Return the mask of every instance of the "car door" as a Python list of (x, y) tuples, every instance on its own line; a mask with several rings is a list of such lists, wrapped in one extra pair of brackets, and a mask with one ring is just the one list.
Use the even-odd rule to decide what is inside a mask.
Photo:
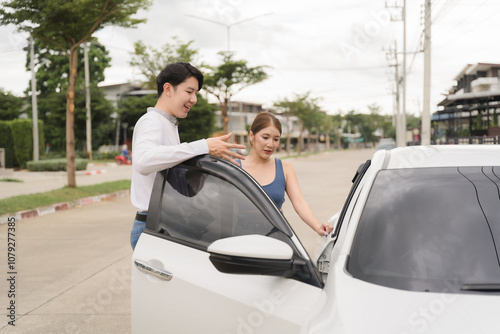
[(137, 245), (132, 258), (132, 333), (301, 333), (323, 302), (322, 281), (315, 267), (283, 216), (260, 186), (244, 171), (232, 164), (209, 156), (195, 158), (168, 170), (158, 173), (150, 203), (146, 228)]

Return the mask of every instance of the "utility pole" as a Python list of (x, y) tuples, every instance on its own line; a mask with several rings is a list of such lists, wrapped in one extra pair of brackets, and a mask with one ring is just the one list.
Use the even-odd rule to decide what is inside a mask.
[(431, 0), (425, 0), (425, 18), (424, 41), (424, 81), (423, 104), (423, 110), (421, 122), (422, 129), (421, 138), (421, 145), (431, 145), (430, 134), (431, 126), (430, 117), (430, 99), (431, 77)]
[(33, 158), (34, 162), (39, 160), (39, 146), (38, 123), (38, 116), (37, 101), (36, 78), (35, 64), (34, 60), (35, 56), (34, 51), (34, 40), (32, 36), (30, 38), (31, 45), (30, 50), (30, 65), (32, 78), (31, 79), (32, 103), (32, 110), (33, 132)]
[[(392, 8), (401, 9), (401, 18), (393, 17), (391, 14), (391, 21), (403, 21), (403, 59), (401, 79), (397, 79), (397, 90), (399, 90), (399, 85), (402, 84), (402, 110), (400, 110), (399, 93), (398, 96), (398, 115), (396, 123), (396, 143), (398, 147), (406, 146), (406, 74), (407, 76), (406, 67), (406, 56), (407, 52), (406, 47), (406, 0), (403, 0), (403, 5), (398, 5), (398, 1), (394, 1), (394, 4), (389, 4), (386, 0), (386, 8)], [(396, 48), (396, 62), (398, 53)]]
[(406, 129), (407, 131), (406, 122), (406, 86), (407, 70), (406, 57), (407, 53), (406, 38), (406, 0), (403, 0), (402, 14), (403, 26), (403, 54), (402, 77), (402, 90), (403, 98), (401, 116), (401, 125), (403, 133), (402, 134), (403, 139), (402, 146), (406, 146)]
[(93, 159), (92, 158), (92, 140), (91, 135), (92, 131), (91, 126), (91, 108), (90, 101), (91, 103), (90, 88), (90, 84), (89, 63), (88, 54), (89, 42), (85, 42), (83, 48), (84, 46), (84, 57), (85, 77), (86, 99), (86, 137), (87, 155), (89, 160)]
[[(402, 131), (401, 124), (400, 99), (400, 88), (399, 67), (397, 47), (397, 41), (394, 41), (394, 49), (390, 48), (390, 49), (386, 51), (386, 56), (389, 62), (390, 62), (389, 66), (391, 67), (395, 67), (395, 82), (396, 86), (395, 107), (395, 116), (396, 140), (397, 147), (404, 146), (400, 143), (404, 142), (401, 129)], [(393, 61), (395, 63), (390, 63)]]

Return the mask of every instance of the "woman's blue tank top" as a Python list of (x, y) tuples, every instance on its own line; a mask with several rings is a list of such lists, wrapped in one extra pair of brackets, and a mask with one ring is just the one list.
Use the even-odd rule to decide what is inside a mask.
[[(262, 186), (262, 187), (270, 197), (275, 203), (277, 207), (281, 210), (283, 204), (285, 200), (285, 194), (286, 182), (283, 169), (282, 163), (280, 159), (275, 158), (275, 167), (276, 165), (275, 174), (275, 178), (270, 184)], [(241, 161), (237, 159), (237, 162), (241, 165)]]

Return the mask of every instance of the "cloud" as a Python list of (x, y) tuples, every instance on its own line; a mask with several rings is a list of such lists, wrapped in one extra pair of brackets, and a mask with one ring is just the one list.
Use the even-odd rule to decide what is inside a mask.
[[(400, 9), (386, 9), (384, 0), (342, 0), (336, 1), (310, 0), (306, 2), (294, 0), (249, 0), (155, 0), (150, 10), (139, 12), (137, 17), (145, 17), (149, 21), (135, 29), (107, 27), (95, 34), (109, 50), (112, 58), (112, 67), (106, 71), (106, 83), (114, 83), (137, 79), (137, 72), (129, 67), (130, 53), (136, 40), (157, 48), (171, 41), (173, 35), (185, 42), (193, 40), (193, 47), (199, 49), (201, 60), (214, 65), (219, 61), (217, 52), (227, 49), (228, 29), (225, 25), (230, 25), (230, 47), (237, 59), (247, 60), (250, 66), (269, 65), (270, 78), (266, 81), (244, 90), (235, 97), (247, 101), (268, 104), (280, 99), (309, 91), (315, 96), (322, 98), (322, 107), (331, 113), (353, 109), (365, 112), (369, 104), (378, 103), (387, 115), (393, 111), (394, 69), (386, 58), (385, 51), (397, 40), (400, 64), (402, 62), (403, 24), (390, 18), (400, 16)], [(432, 41), (432, 110), (443, 97), (439, 94), (452, 86), (454, 76), (460, 72), (467, 63), (484, 62), (498, 62), (499, 47), (492, 39), (499, 26), (500, 3), (493, 0), (484, 0), (477, 4), (455, 1), (437, 2), (433, 12)], [(421, 6), (424, 1), (407, 1), (407, 108), (409, 113), (418, 114), (422, 107), (423, 77), (423, 54), (418, 52), (421, 48)], [(27, 88), (30, 75), (24, 69), (26, 55), (19, 46), (25, 44), (26, 36), (12, 34), (13, 27), (0, 27), (0, 71), (0, 86), (20, 94)], [(218, 22), (218, 24), (195, 18), (189, 14)]]

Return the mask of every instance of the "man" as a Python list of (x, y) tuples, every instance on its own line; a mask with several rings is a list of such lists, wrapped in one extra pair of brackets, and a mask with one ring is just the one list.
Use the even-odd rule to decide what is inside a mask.
[(132, 142), (133, 148), (131, 198), (132, 204), (137, 208), (137, 212), (132, 229), (130, 240), (132, 249), (135, 249), (136, 244), (145, 226), (150, 197), (157, 172), (176, 165), (195, 156), (208, 153), (236, 163), (234, 159), (243, 159), (245, 158), (229, 149), (245, 149), (244, 145), (226, 143), (231, 134), (214, 138), (204, 139), (188, 143), (180, 143), (176, 118), (185, 118), (197, 101), (196, 95), (203, 85), (203, 74), (189, 63), (178, 62), (166, 66), (157, 77), (158, 99), (154, 108), (148, 108), (147, 113), (142, 116), (135, 125)]

